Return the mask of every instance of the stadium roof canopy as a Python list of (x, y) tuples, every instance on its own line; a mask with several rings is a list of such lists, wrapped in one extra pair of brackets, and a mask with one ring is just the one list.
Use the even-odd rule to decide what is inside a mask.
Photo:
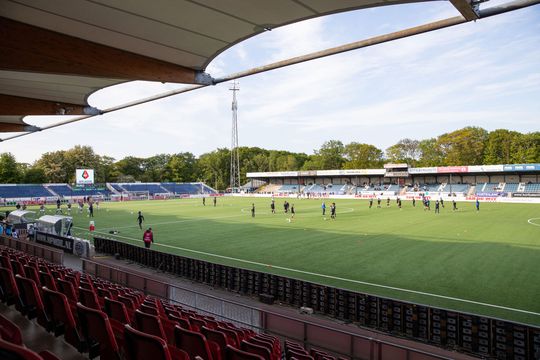
[[(205, 68), (218, 54), (241, 41), (270, 29), (307, 19), (340, 12), (378, 6), (415, 2), (416, 0), (191, 0), (0, 0), (0, 33), (2, 41), (0, 48), (0, 132), (36, 131), (40, 129), (23, 122), (24, 115), (95, 115), (100, 111), (89, 106), (87, 101), (90, 94), (105, 87), (127, 81), (142, 80), (207, 85), (212, 84), (212, 77), (204, 72)], [(469, 0), (450, 0), (468, 22), (477, 18)]]

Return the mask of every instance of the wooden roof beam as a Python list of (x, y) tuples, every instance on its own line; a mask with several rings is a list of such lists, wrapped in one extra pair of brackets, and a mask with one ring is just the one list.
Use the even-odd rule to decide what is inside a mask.
[(479, 17), (470, 0), (449, 0), (452, 4), (461, 14), (467, 21), (473, 21), (478, 19)]
[(66, 103), (30, 98), (8, 95), (0, 94), (0, 114), (3, 115), (80, 115), (86, 115), (99, 110), (89, 106), (77, 104)]
[(77, 75), (130, 80), (140, 80), (197, 84), (211, 81), (210, 75), (183, 66), (136, 54), (30, 25), (9, 19), (4, 17), (0, 17), (0, 36), (2, 43), (0, 50), (0, 69), (16, 71), (24, 71), (57, 74)]

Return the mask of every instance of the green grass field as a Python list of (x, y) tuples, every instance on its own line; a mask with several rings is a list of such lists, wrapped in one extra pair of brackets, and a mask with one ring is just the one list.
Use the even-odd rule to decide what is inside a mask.
[[(320, 200), (289, 200), (296, 207), (296, 217), (291, 223), (283, 212), (283, 199), (276, 199), (276, 215), (270, 213), (270, 198), (218, 198), (216, 208), (208, 198), (204, 207), (200, 199), (111, 203), (101, 204), (95, 215), (96, 233), (142, 246), (142, 232), (137, 226), (136, 213), (141, 210), (146, 220), (144, 226), (153, 228), (155, 239), (154, 249), (224, 264), (289, 276), (363, 292), (426, 304), (540, 325), (540, 205), (482, 203), (480, 212), (476, 212), (473, 203), (458, 203), (459, 211), (453, 212), (449, 202), (439, 215), (423, 210), (418, 201), (415, 209), (410, 202), (404, 202), (400, 211), (393, 200), (390, 207), (368, 208), (367, 200), (337, 200), (337, 220), (321, 216)], [(89, 220), (86, 214), (75, 214), (76, 235), (89, 238), (88, 230)], [(256, 207), (256, 217), (252, 219), (250, 211), (252, 201)], [(119, 231), (117, 237), (108, 234), (113, 228)], [(527, 222), (536, 217), (537, 226)]]

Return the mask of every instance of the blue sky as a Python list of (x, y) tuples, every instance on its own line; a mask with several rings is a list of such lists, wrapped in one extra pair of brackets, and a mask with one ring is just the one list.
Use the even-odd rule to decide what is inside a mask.
[[(261, 74), (240, 80), (239, 105), (239, 142), (241, 146), (255, 146), (311, 153), (327, 140), (334, 139), (369, 143), (383, 149), (406, 137), (420, 139), (431, 137), (466, 126), (480, 126), (490, 130), (506, 128), (523, 132), (540, 131), (540, 5), (466, 24)], [(231, 111), (229, 83), (211, 87), (10, 141), (0, 145), (0, 152), (9, 151), (15, 154), (18, 161), (33, 162), (45, 152), (66, 149), (78, 144), (93, 146), (96, 152), (120, 159), (128, 155), (146, 157), (161, 153), (191, 152), (197, 155), (222, 147), (230, 146)], [(368, 9), (311, 20), (270, 31), (233, 47), (216, 58), (206, 70), (215, 77), (294, 56), (457, 15), (450, 3), (443, 1)], [(105, 108), (183, 86), (181, 84), (133, 82), (102, 90), (89, 98), (90, 105)], [(44, 124), (58, 121), (58, 117), (37, 120), (31, 117), (26, 122)], [(485, 7), (496, 4), (490, 0)]]

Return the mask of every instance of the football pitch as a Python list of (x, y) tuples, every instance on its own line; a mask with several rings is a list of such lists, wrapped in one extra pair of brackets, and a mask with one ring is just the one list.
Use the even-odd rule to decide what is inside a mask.
[[(439, 214), (435, 214), (433, 202), (431, 211), (424, 211), (419, 201), (414, 208), (411, 202), (404, 201), (401, 211), (393, 200), (388, 208), (384, 199), (379, 209), (375, 202), (370, 210), (367, 200), (325, 200), (328, 209), (325, 217), (321, 213), (321, 200), (287, 199), (296, 208), (295, 218), (289, 221), (290, 215), (283, 212), (284, 199), (276, 198), (276, 215), (270, 212), (270, 198), (219, 197), (215, 208), (210, 197), (203, 207), (201, 199), (190, 199), (102, 203), (95, 213), (96, 234), (143, 246), (142, 233), (137, 224), (137, 211), (142, 211), (145, 218), (143, 228), (152, 227), (155, 241), (153, 249), (223, 264), (278, 274), (376, 295), (540, 325), (540, 204), (520, 204), (481, 203), (478, 213), (473, 203), (457, 203), (458, 211), (452, 211), (452, 203), (445, 203)], [(86, 213), (80, 215), (74, 211), (75, 235), (91, 239), (88, 231), (89, 219)], [(337, 204), (337, 219), (331, 220), (328, 207), (332, 201)], [(251, 216), (252, 202), (256, 207), (255, 217)], [(113, 230), (119, 231), (115, 236), (109, 233)]]

